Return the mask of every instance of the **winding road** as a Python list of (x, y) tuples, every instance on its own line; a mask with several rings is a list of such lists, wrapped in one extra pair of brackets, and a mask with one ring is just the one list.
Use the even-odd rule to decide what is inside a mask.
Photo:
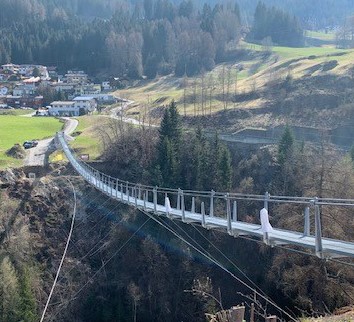
[[(26, 159), (25, 157), (24, 164), (26, 166), (44, 166), (47, 160), (46, 159), (47, 153), (50, 148), (53, 141), (54, 137), (42, 140), (39, 140), (37, 146), (26, 150), (27, 152)], [(63, 132), (68, 136), (77, 128), (78, 120), (66, 117), (61, 118), (65, 121)]]
[(120, 120), (126, 123), (128, 123), (134, 125), (140, 125), (148, 127), (158, 127), (160, 126), (156, 125), (146, 122), (143, 122), (138, 120), (134, 118), (131, 118), (124, 116), (124, 112), (129, 106), (130, 105), (134, 103), (134, 101), (127, 100), (129, 101), (124, 101), (121, 106), (116, 107), (110, 110), (110, 114), (108, 116), (111, 118)]

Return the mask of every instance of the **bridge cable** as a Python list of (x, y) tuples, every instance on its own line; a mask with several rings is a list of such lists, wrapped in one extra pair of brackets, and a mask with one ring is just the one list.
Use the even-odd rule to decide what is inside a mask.
[(206, 238), (198, 228), (199, 226), (196, 225), (192, 223), (192, 226), (203, 238), (205, 240), (223, 257), (235, 268), (255, 287), (266, 296), (267, 296), (269, 300), (274, 302), (275, 304), (275, 301), (270, 298), (257, 284), (248, 277), (246, 273), (245, 273), (237, 266), (235, 262), (234, 262), (222, 251), (213, 243), (207, 238)]
[[(268, 301), (267, 302), (273, 305), (275, 304), (276, 306), (276, 302), (270, 298), (268, 294), (267, 294), (256, 284), (228, 257), (218, 248), (211, 242), (197, 229), (196, 225), (192, 223), (191, 225), (206, 241), (223, 256), (233, 267), (237, 270), (260, 292), (266, 297), (267, 297)], [(177, 222), (171, 221), (188, 236), (190, 240), (194, 241), (203, 251), (211, 257), (212, 257), (212, 255), (192, 237), (181, 227), (176, 223)]]
[[(69, 304), (72, 300), (74, 300), (79, 293), (87, 286), (108, 263), (123, 249), (124, 249), (136, 234), (150, 221), (149, 217), (145, 222), (140, 225), (138, 229), (134, 231), (134, 232), (118, 249), (111, 257), (109, 257), (107, 261), (102, 264), (102, 265), (89, 279), (71, 298), (71, 299), (63, 303), (61, 303), (61, 305), (65, 304)], [(64, 308), (62, 308), (55, 314), (53, 318), (57, 316)]]
[[(225, 259), (237, 270), (256, 288), (266, 296), (270, 297), (256, 284), (228, 257), (217, 247), (207, 238), (197, 229), (197, 226), (192, 223), (191, 225), (207, 243), (208, 243)], [(172, 222), (179, 228), (192, 240), (202, 249), (209, 255), (211, 256), (209, 252), (205, 250), (206, 249), (202, 246), (192, 237), (181, 227), (176, 223), (173, 220)]]
[[(97, 253), (98, 252), (103, 248), (105, 247), (105, 243), (104, 243), (101, 245), (96, 249), (95, 249), (101, 241), (102, 241), (108, 237), (111, 233), (111, 231), (107, 231), (109, 232), (103, 237), (88, 250), (85, 255), (82, 256), (78, 261), (78, 263), (73, 266), (66, 274), (68, 274), (78, 266), (86, 257), (90, 257)], [(115, 227), (122, 223), (123, 219), (120, 220), (120, 221), (114, 224), (114, 228)], [(64, 277), (58, 280), (61, 281)]]
[(275, 303), (271, 303), (268, 299), (255, 289), (250, 286), (245, 282), (236, 276), (236, 275), (226, 268), (216, 260), (196, 247), (181, 236), (171, 228), (167, 225), (161, 222), (156, 218), (152, 215), (145, 211), (141, 209), (139, 209), (139, 210), (150, 218), (169, 231), (178, 238), (182, 241), (184, 242), (210, 261), (230, 275), (232, 277), (238, 281), (238, 282), (252, 291), (267, 302), (271, 304), (281, 312), (283, 313), (293, 321), (297, 322), (298, 320), (285, 311)]
[[(237, 265), (233, 262), (219, 249), (212, 243), (192, 224), (192, 225), (205, 240), (209, 243), (225, 258), (245, 277), (248, 281), (266, 297), (267, 297), (267, 302), (274, 306), (274, 307), (278, 307), (277, 306), (276, 302), (269, 297), (265, 292), (248, 277)], [(173, 220), (172, 223), (173, 223), (189, 237), (189, 239), (196, 243), (206, 254), (215, 260), (217, 260), (202, 246), (192, 237), (181, 227), (175, 222)], [(168, 224), (166, 225), (170, 227)], [(283, 313), (282, 310), (281, 313)]]
[(67, 178), (66, 178), (71, 186), (73, 193), (74, 201), (73, 212), (70, 230), (64, 251), (57, 271), (51, 290), (49, 295), (44, 309), (41, 317), (40, 322), (43, 322), (49, 304), (60, 273), (61, 268), (63, 264), (68, 248), (72, 234), (74, 226), (76, 213), (77, 203), (76, 192), (74, 187), (71, 181)]

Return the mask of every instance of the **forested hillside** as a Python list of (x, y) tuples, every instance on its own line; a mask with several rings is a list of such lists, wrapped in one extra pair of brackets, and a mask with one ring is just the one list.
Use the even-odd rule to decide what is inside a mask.
[(139, 2), (128, 2), (108, 0), (73, 1), (13, 0), (0, 0), (0, 63), (36, 63), (58, 67), (59, 71), (76, 68), (83, 69), (94, 75), (101, 73), (119, 77), (138, 78), (145, 74), (148, 78), (174, 73), (179, 77), (185, 74), (189, 76), (210, 70), (218, 63), (235, 58), (237, 53), (228, 51), (237, 48), (240, 39), (245, 36), (252, 41), (298, 47), (304, 45), (303, 28), (316, 28), (341, 25), (344, 18), (351, 13), (353, 5), (344, 1), (342, 5), (328, 0), (323, 3), (309, 3), (302, 1), (294, 5), (295, 1), (267, 1), (266, 5), (259, 3), (257, 7), (243, 1), (222, 4), (199, 3), (188, 0), (178, 2), (167, 0), (146, 0)]
[[(352, 15), (354, 12), (354, 3), (350, 0), (310, 0), (312, 1), (304, 0), (267, 0), (263, 2), (270, 7), (274, 6), (285, 10), (289, 13), (298, 17), (302, 24), (303, 28), (312, 30), (328, 28), (331, 29), (341, 24), (346, 17)], [(250, 24), (255, 9), (259, 1), (260, 0), (239, 0), (238, 2)]]
[(50, 3), (45, 6), (38, 1), (26, 2), (17, 2), (3, 1), (0, 17), (0, 62), (29, 63), (38, 63), (57, 66), (62, 69), (81, 68), (93, 74), (105, 70), (116, 76), (126, 76), (132, 78), (138, 78), (145, 74), (149, 77), (154, 77), (156, 73), (163, 74), (174, 72), (179, 75), (186, 73), (190, 75), (213, 68), (215, 63), (224, 59), (227, 44), (231, 41), (238, 42), (241, 36), (239, 9), (237, 5), (227, 6), (217, 5), (213, 6), (205, 5), (199, 13), (191, 2), (183, 2), (177, 6), (166, 0), (157, 1), (145, 1), (144, 6), (137, 4), (133, 7), (120, 4), (109, 20), (96, 19), (90, 22), (86, 22), (63, 7), (56, 7), (52, 10)]

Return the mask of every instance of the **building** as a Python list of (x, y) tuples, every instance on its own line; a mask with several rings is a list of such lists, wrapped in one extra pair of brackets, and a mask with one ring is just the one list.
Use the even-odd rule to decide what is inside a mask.
[(40, 78), (45, 79), (49, 78), (49, 76), (48, 71), (46, 66), (39, 65), (23, 64), (24, 65), (19, 65), (18, 72), (17, 70), (18, 74), (19, 74), (25, 77), (29, 77), (33, 76), (34, 71), (37, 70), (38, 74), (35, 76), (40, 76)]
[(31, 83), (28, 84), (24, 83), (23, 84), (17, 85), (13, 90), (13, 95), (16, 96), (24, 96), (35, 95), (36, 89), (35, 85)]
[(79, 110), (75, 105), (73, 101), (55, 101), (50, 104), (50, 107), (48, 111), (49, 115), (54, 116), (79, 116), (80, 111)]
[(76, 97), (73, 99), (75, 106), (79, 109), (83, 109), (85, 110), (85, 114), (93, 112), (97, 107), (97, 103), (95, 99), (93, 97), (89, 96), (78, 96), (80, 97)]
[(107, 91), (111, 90), (110, 81), (103, 81), (101, 85), (102, 89), (102, 91)]
[(65, 75), (66, 83), (85, 84), (89, 83), (88, 82), (88, 75), (82, 71), (68, 71), (67, 75), (66, 73)]
[(92, 95), (89, 95), (96, 100), (98, 104), (113, 104), (118, 102), (118, 100), (114, 95), (110, 94), (96, 94)]
[(59, 82), (52, 84), (53, 88), (58, 92), (73, 93), (74, 91), (75, 84)]
[(95, 99), (91, 97), (77, 97), (70, 101), (55, 101), (50, 104), (49, 115), (56, 116), (77, 116), (82, 115), (93, 112), (97, 107), (97, 103)]
[(13, 73), (16, 73), (18, 71), (19, 67), (19, 65), (11, 64), (5, 64), (1, 66), (3, 71), (9, 71)]
[(28, 96), (22, 97), (24, 96), (7, 95), (9, 96), (6, 96), (6, 104), (9, 106), (17, 108), (32, 108), (36, 109), (41, 107), (43, 104), (43, 96)]
[(93, 95), (98, 94), (101, 92), (100, 86), (99, 85), (89, 84), (81, 84), (75, 86), (74, 95), (77, 96), (89, 96)]

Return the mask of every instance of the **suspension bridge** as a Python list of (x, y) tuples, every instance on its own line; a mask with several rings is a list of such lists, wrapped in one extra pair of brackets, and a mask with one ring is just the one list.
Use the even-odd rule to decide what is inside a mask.
[[(313, 198), (303, 197), (273, 196), (268, 193), (262, 195), (233, 193), (209, 191), (196, 191), (162, 188), (127, 182), (107, 175), (95, 169), (86, 163), (76, 158), (67, 143), (63, 132), (58, 132), (55, 141), (60, 145), (73, 168), (92, 186), (113, 199), (158, 216), (165, 216), (173, 220), (181, 220), (186, 223), (197, 223), (207, 229), (214, 229), (223, 231), (235, 237), (244, 235), (259, 238), (267, 245), (274, 247), (280, 245), (299, 246), (309, 250), (322, 259), (326, 259), (346, 257), (354, 258), (354, 242), (328, 238), (322, 236), (321, 213), (321, 207), (350, 207), (354, 210), (354, 200), (350, 199)], [(303, 231), (299, 232), (271, 227), (268, 220), (268, 209), (277, 204), (295, 205), (303, 210)], [(241, 202), (253, 202), (260, 206), (261, 224), (250, 223), (239, 220), (238, 214)], [(315, 232), (311, 235), (311, 228)]]

